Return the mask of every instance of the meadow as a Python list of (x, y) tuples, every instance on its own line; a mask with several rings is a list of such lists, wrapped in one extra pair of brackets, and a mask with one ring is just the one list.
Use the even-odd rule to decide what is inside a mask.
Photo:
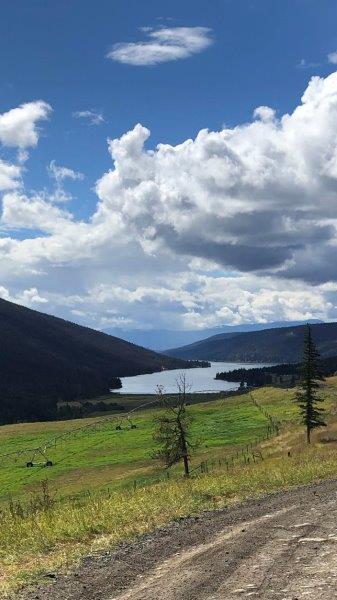
[[(254, 391), (255, 406), (248, 394), (191, 406), (189, 410), (193, 418), (193, 434), (201, 442), (193, 462), (194, 466), (207, 459), (212, 468), (205, 472), (196, 471), (189, 481), (182, 479), (180, 467), (169, 480), (154, 481), (154, 473), (163, 474), (162, 466), (152, 459), (152, 431), (156, 410), (143, 411), (134, 418), (137, 429), (124, 429), (120, 431), (110, 428), (94, 431), (88, 436), (76, 438), (55, 449), (55, 467), (28, 470), (30, 479), (18, 481), (15, 471), (6, 467), (1, 468), (1, 485), (12, 491), (13, 499), (0, 505), (0, 591), (4, 597), (19, 586), (37, 579), (47, 571), (69, 567), (84, 554), (93, 553), (150, 530), (169, 521), (208, 509), (219, 508), (247, 498), (314, 481), (337, 476), (337, 378), (330, 378), (323, 389), (328, 427), (314, 432), (312, 446), (305, 445), (305, 436), (293, 398), (294, 390), (267, 388)], [(2, 444), (8, 449), (39, 441), (79, 423), (58, 422), (45, 424), (26, 424), (2, 427)], [(262, 459), (245, 461), (239, 451), (251, 443)], [(274, 437), (267, 437), (269, 423), (265, 411), (279, 422), (280, 430)], [(68, 494), (90, 488), (94, 493), (75, 499)], [(49, 482), (46, 496), (37, 490), (47, 474)], [(22, 503), (22, 491), (31, 492), (31, 502), (26, 505)], [(144, 477), (136, 486), (127, 485), (136, 475)], [(240, 459), (226, 464), (223, 458), (236, 454)], [(27, 475), (27, 468), (17, 465), (18, 473)]]
[[(79, 493), (89, 489), (92, 491), (111, 486), (115, 488), (141, 481), (145, 482), (163, 474), (162, 464), (153, 459), (154, 450), (153, 435), (156, 417), (161, 409), (154, 408), (134, 413), (130, 422), (126, 419), (119, 421), (114, 415), (73, 420), (41, 423), (31, 423), (3, 426), (0, 431), (1, 455), (48, 444), (51, 439), (56, 438), (56, 444), (46, 450), (46, 457), (54, 463), (50, 468), (39, 466), (31, 468), (25, 467), (34, 454), (31, 450), (24, 451), (21, 455), (7, 458), (0, 463), (0, 500), (7, 500), (10, 496), (25, 495), (37, 489), (42, 480), (48, 479), (52, 488), (57, 489), (59, 497)], [(199, 446), (192, 460), (192, 468), (198, 465), (201, 461), (227, 452), (231, 448), (251, 443), (265, 435), (269, 424), (267, 420), (250, 400), (248, 395), (244, 395), (190, 405), (188, 410), (192, 418), (192, 436)], [(35, 460), (39, 461), (44, 459), (37, 453)], [(122, 426), (121, 430), (116, 429), (118, 422)]]

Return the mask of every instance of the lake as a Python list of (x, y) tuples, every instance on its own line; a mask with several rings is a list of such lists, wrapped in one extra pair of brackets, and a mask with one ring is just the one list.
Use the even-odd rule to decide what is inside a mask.
[(240, 368), (249, 368), (266, 366), (266, 363), (240, 363), (218, 362), (212, 362), (211, 367), (205, 368), (193, 368), (185, 370), (180, 369), (176, 370), (163, 371), (155, 373), (121, 378), (122, 384), (122, 389), (118, 390), (118, 393), (125, 394), (155, 394), (158, 386), (162, 386), (165, 393), (173, 393), (177, 391), (176, 379), (182, 373), (186, 373), (186, 381), (190, 388), (189, 392), (201, 392), (203, 393), (237, 389), (240, 385), (236, 382), (228, 382), (214, 379), (217, 372), (228, 371)]

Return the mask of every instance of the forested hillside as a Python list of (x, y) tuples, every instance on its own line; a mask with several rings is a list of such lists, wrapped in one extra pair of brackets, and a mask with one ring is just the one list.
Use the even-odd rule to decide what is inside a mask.
[(109, 388), (118, 386), (118, 377), (134, 375), (187, 366), (185, 362), (164, 356), (103, 333), (45, 314), (0, 299), (0, 423), (15, 420), (32, 420), (51, 417), (55, 414), (55, 405), (57, 400), (69, 400), (92, 397), (108, 392)]
[[(261, 362), (298, 362), (301, 358), (305, 325), (274, 329), (266, 329), (261, 331), (240, 333), (222, 334), (208, 338), (199, 342), (167, 351), (168, 355), (185, 359), (200, 359), (218, 361)], [(312, 331), (315, 342), (322, 356), (332, 356), (337, 355), (337, 323), (312, 324)]]
[[(156, 351), (165, 353), (165, 349), (180, 347), (197, 342), (210, 337), (221, 334), (236, 333), (252, 331), (259, 331), (266, 328), (277, 328), (294, 326), (306, 323), (303, 321), (280, 321), (267, 323), (268, 325), (260, 323), (244, 323), (240, 325), (224, 325), (205, 329), (183, 330), (161, 329), (125, 329), (118, 327), (104, 329), (106, 333), (120, 338), (130, 342)], [(321, 322), (316, 319), (310, 319), (308, 323), (316, 323)]]

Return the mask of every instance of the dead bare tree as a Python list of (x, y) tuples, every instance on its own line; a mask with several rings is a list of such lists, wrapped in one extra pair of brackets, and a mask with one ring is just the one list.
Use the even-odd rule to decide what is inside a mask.
[(159, 449), (154, 453), (155, 458), (161, 459), (164, 463), (166, 467), (170, 467), (182, 460), (184, 465), (184, 471), (185, 477), (189, 477), (190, 471), (189, 465), (191, 453), (195, 447), (192, 443), (190, 437), (190, 429), (191, 419), (186, 410), (186, 394), (188, 393), (189, 387), (186, 381), (186, 376), (184, 372), (177, 378), (177, 395), (173, 406), (165, 396), (161, 387), (157, 389), (158, 398), (165, 409), (165, 411), (156, 418), (156, 427), (154, 435), (154, 440)]

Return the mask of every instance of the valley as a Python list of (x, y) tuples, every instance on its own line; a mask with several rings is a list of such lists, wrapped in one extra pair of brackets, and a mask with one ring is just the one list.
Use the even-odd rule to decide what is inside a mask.
[[(0, 410), (3, 422), (0, 435), (0, 514), (2, 525), (0, 532), (0, 594), (5, 598), (55, 571), (59, 574), (74, 566), (86, 556), (113, 552), (119, 544), (183, 518), (235, 505), (244, 500), (291, 487), (337, 477), (337, 381), (336, 372), (337, 323), (330, 323), (221, 334), (165, 356), (99, 332), (0, 300), (0, 320), (5, 342), (0, 364), (2, 392)], [(295, 398), (302, 384), (300, 358), (304, 338), (308, 355), (316, 357), (312, 334), (322, 355), (320, 366), (327, 379), (323, 382), (315, 360), (306, 364), (319, 397), (312, 402), (321, 402), (326, 426), (319, 419), (320, 412), (313, 413), (313, 428), (304, 430), (301, 412)], [(158, 425), (164, 433), (164, 443), (179, 443), (173, 447), (174, 460), (159, 447)], [(217, 357), (230, 354), (233, 361), (211, 362), (213, 348)], [(130, 589), (130, 598), (142, 598), (142, 588)], [(147, 594), (158, 594), (150, 579), (146, 585)], [(189, 449), (182, 453), (182, 434)], [(282, 357), (288, 358), (290, 364), (276, 364)], [(179, 404), (183, 421), (176, 421)], [(18, 339), (23, 330), (26, 334), (19, 346)], [(23, 372), (15, 376), (20, 365), (24, 365)]]
[(2, 0), (0, 28), (0, 600), (322, 600), (337, 600), (337, 99), (337, 2), (332, 0), (250, 0), (161, 0), (142, 2), (135, 0)]

